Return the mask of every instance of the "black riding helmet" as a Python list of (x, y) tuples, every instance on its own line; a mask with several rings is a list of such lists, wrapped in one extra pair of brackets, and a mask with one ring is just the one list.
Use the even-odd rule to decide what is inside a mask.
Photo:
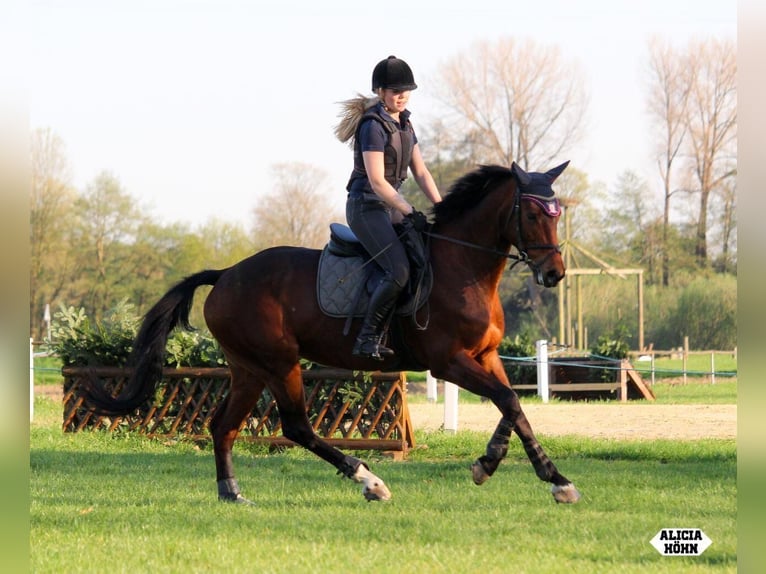
[(372, 87), (373, 93), (379, 88), (407, 91), (405, 90), (413, 90), (417, 88), (412, 71), (408, 64), (403, 60), (392, 55), (387, 58), (379, 62), (374, 68), (372, 76)]

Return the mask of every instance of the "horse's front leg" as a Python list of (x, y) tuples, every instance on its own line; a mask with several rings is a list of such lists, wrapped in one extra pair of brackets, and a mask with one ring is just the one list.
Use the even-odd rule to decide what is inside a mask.
[(473, 480), (476, 485), (481, 485), (489, 479), (497, 469), (501, 461), (506, 457), (511, 434), (513, 429), (513, 425), (509, 420), (502, 418), (494, 432), (487, 446), (486, 453), (478, 458), (472, 465), (472, 472)]
[(574, 503), (579, 500), (580, 494), (571, 481), (559, 472), (538, 442), (523, 412), (521, 412), (514, 425), (505, 416), (501, 419), (487, 446), (486, 454), (478, 458), (472, 465), (472, 475), (475, 484), (480, 485), (487, 481), (493, 474), (507, 453), (511, 431), (515, 430), (520, 437), (524, 448), (538, 476), (541, 480), (552, 483), (551, 492), (555, 500), (560, 503)]
[(526, 417), (519, 406), (519, 414), (516, 419), (514, 430), (520, 438), (526, 453), (540, 479), (552, 483), (551, 492), (555, 500), (560, 503), (575, 503), (579, 500), (581, 495), (572, 482), (559, 472), (556, 467), (546, 454), (538, 442)]
[(472, 466), (472, 473), (475, 484), (481, 485), (492, 476), (507, 453), (511, 432), (515, 431), (519, 436), (538, 477), (542, 480), (552, 483), (551, 491), (557, 502), (573, 503), (579, 500), (580, 494), (571, 482), (560, 473), (539, 444), (522, 409), (517, 395), (510, 386), (497, 352), (485, 356), (482, 364), (465, 354), (458, 354), (438, 377), (454, 382), (469, 391), (488, 398), (497, 406), (503, 415), (488, 444), (485, 454), (477, 459)]

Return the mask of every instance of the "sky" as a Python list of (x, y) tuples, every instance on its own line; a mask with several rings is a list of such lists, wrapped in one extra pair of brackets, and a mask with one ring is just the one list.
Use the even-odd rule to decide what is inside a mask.
[(383, 2), (284, 0), (276, 3), (224, 0), (51, 1), (29, 1), (25, 16), (29, 38), (21, 55), (30, 128), (49, 128), (64, 141), (73, 184), (81, 191), (101, 173), (108, 170), (148, 213), (165, 223), (203, 224), (212, 218), (251, 226), (253, 206), (276, 186), (271, 167), (278, 163), (305, 162), (328, 173), (327, 200), (343, 214), (346, 181), (352, 166), (352, 151), (333, 137), (340, 101), (369, 91), (372, 67), (391, 53), (408, 61), (420, 86), (408, 102), (415, 128), (435, 118), (440, 85), (432, 80), (440, 64), (476, 43), (510, 36), (560, 47), (563, 58), (576, 63), (576, 73), (583, 73), (590, 101), (584, 138), (567, 159), (591, 179), (610, 186), (628, 168), (648, 178), (655, 176), (646, 100), (648, 38), (655, 34), (681, 46), (693, 38), (719, 37), (737, 40), (737, 0), (539, 1), (496, 0)]

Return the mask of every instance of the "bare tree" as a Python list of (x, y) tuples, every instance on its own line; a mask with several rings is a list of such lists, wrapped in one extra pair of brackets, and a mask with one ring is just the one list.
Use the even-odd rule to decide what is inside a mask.
[(737, 139), (736, 124), (736, 52), (733, 42), (715, 40), (693, 41), (683, 48), (676, 48), (654, 37), (650, 42), (650, 70), (648, 106), (657, 127), (658, 165), (664, 188), (662, 283), (667, 286), (669, 282), (670, 224), (671, 196), (680, 191), (700, 197), (696, 212), (689, 216), (694, 219), (694, 255), (697, 266), (704, 267), (709, 264), (707, 238), (710, 218), (714, 210), (713, 194), (720, 195), (722, 237), (726, 243), (721, 250), (727, 255), (733, 236), (733, 201), (727, 201), (727, 196), (733, 197)]
[(273, 176), (276, 183), (274, 191), (261, 199), (253, 210), (254, 218), (254, 234), (255, 244), (260, 248), (282, 245), (292, 245), (318, 248), (324, 245), (329, 238), (328, 225), (334, 221), (343, 221), (344, 215), (335, 212), (328, 201), (329, 193), (339, 193), (328, 188), (329, 175), (320, 169), (301, 162), (275, 164), (272, 168)]
[(68, 249), (68, 232), (71, 222), (70, 218), (76, 194), (71, 185), (71, 178), (63, 141), (49, 129), (37, 129), (32, 132), (31, 147), (30, 233), (30, 310), (31, 332), (40, 335), (44, 305), (53, 301), (71, 280), (74, 263)]
[(736, 178), (732, 177), (723, 182), (718, 196), (721, 205), (720, 236), (721, 251), (719, 259), (715, 266), (718, 271), (725, 273), (736, 272), (736, 265), (737, 261), (736, 257), (737, 237), (735, 230), (737, 225), (736, 210)]
[(495, 43), (479, 42), (468, 51), (452, 57), (438, 71), (439, 97), (443, 104), (454, 113), (456, 126), (466, 136), (463, 144), (473, 151), (474, 159), (508, 165), (514, 160), (526, 169), (544, 166), (560, 160), (563, 152), (575, 143), (583, 124), (587, 102), (583, 84), (583, 75), (577, 71), (576, 64), (564, 61), (558, 48), (539, 45), (531, 40), (520, 42), (512, 38), (504, 38)]
[(707, 232), (708, 228), (708, 210), (711, 194), (724, 191), (726, 182), (736, 176), (737, 128), (737, 62), (734, 41), (720, 40), (693, 41), (689, 46), (686, 69), (690, 87), (687, 111), (688, 147), (698, 188), (694, 191), (699, 194), (699, 217), (696, 228), (695, 255), (699, 266), (708, 266)]
[(671, 197), (677, 190), (673, 179), (675, 163), (681, 151), (687, 127), (687, 117), (686, 110), (690, 85), (685, 79), (685, 61), (668, 42), (655, 37), (649, 42), (649, 85), (648, 108), (657, 127), (658, 137), (657, 165), (663, 184), (664, 201), (661, 255), (662, 286), (669, 286), (669, 234), (671, 203)]

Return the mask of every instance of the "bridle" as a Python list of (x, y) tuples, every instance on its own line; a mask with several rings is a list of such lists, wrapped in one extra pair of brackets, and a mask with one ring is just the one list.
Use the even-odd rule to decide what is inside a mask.
[[(555, 217), (561, 213), (560, 205), (557, 199), (544, 201), (533, 195), (516, 191), (513, 206), (502, 228), (506, 229), (510, 226), (512, 217), (516, 214), (518, 238), (519, 245), (517, 247), (518, 253), (510, 253), (487, 247), (426, 230), (423, 234), (488, 253), (515, 261), (510, 265), (510, 270), (520, 263), (526, 263), (535, 276), (539, 284), (543, 284), (542, 265), (555, 254), (562, 253), (558, 244), (536, 244), (524, 245), (522, 238), (522, 215), (521, 203), (522, 199), (534, 202), (540, 206), (547, 217)], [(548, 252), (541, 260), (535, 261), (528, 254), (528, 250), (547, 250)]]
[[(534, 274), (538, 284), (543, 284), (542, 267), (545, 262), (555, 254), (560, 254), (561, 250), (558, 244), (533, 244), (524, 246), (522, 236), (521, 222), (522, 218), (521, 209), (521, 201), (522, 199), (536, 203), (542, 210), (545, 217), (555, 217), (561, 214), (561, 209), (558, 199), (554, 199), (545, 201), (535, 196), (521, 192), (517, 192), (515, 196), (514, 206), (505, 225), (509, 224), (514, 212), (518, 214), (517, 218), (518, 246), (519, 253), (524, 255), (523, 260)], [(530, 250), (538, 250), (542, 251), (547, 250), (546, 254), (540, 261), (533, 261), (526, 252)], [(516, 265), (522, 261), (517, 261), (511, 265), (511, 270)]]

